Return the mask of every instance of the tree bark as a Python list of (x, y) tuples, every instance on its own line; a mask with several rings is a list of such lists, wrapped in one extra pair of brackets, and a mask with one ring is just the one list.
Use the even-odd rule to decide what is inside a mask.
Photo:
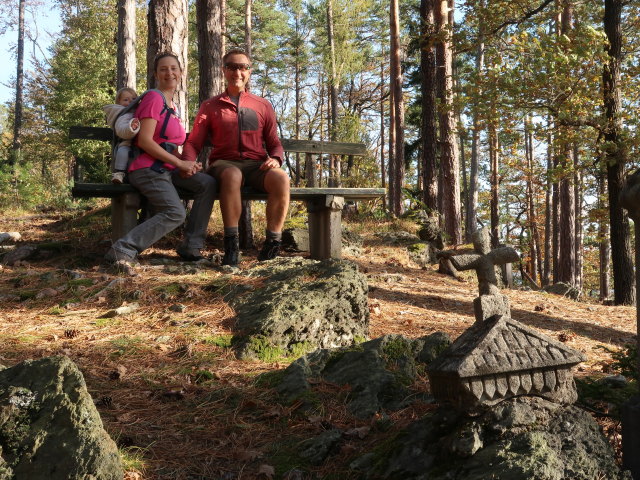
[[(338, 109), (338, 80), (336, 68), (336, 58), (334, 38), (333, 20), (333, 0), (327, 0), (327, 31), (330, 56), (330, 63), (331, 69), (329, 82), (330, 116), (329, 135), (331, 141), (336, 141)], [(341, 182), (340, 161), (339, 156), (335, 155), (329, 155), (329, 187), (339, 187)]]
[[(386, 188), (386, 184), (385, 153), (385, 105), (384, 107), (385, 100), (384, 87), (385, 83), (384, 70), (384, 61), (381, 61), (380, 68), (380, 86), (381, 84), (380, 93), (380, 171), (382, 188)], [(383, 199), (383, 209), (387, 210), (387, 195)], [(384, 59), (384, 46), (382, 58)]]
[[(544, 264), (541, 282), (542, 287), (551, 284), (552, 272), (552, 261), (554, 258), (553, 240), (554, 236), (552, 231), (556, 229), (556, 225), (553, 221), (553, 212), (555, 212), (553, 194), (553, 190), (552, 171), (553, 167), (552, 152), (552, 141), (551, 132), (547, 136), (547, 167), (546, 184), (545, 207), (545, 249)], [(548, 126), (550, 128), (550, 122)]]
[(16, 170), (16, 166), (20, 159), (21, 155), (21, 139), (23, 115), (23, 98), (24, 76), (24, 44), (25, 28), (24, 24), (25, 8), (25, 0), (20, 0), (18, 14), (18, 40), (17, 51), (16, 74), (16, 93), (14, 111), (14, 118), (12, 150), (9, 161), (9, 165), (11, 169), (12, 176), (15, 180)]
[(136, 42), (136, 9), (135, 0), (118, 0), (118, 25), (117, 48), (117, 79), (116, 81), (118, 90), (125, 87), (136, 89), (136, 54), (135, 50)]
[(599, 173), (598, 178), (598, 208), (601, 212), (599, 227), (599, 299), (604, 302), (609, 299), (611, 293), (610, 288), (610, 275), (611, 253), (609, 234), (609, 223), (604, 214), (606, 209), (605, 203), (606, 189), (605, 179), (603, 173)]
[(583, 285), (583, 253), (584, 249), (583, 240), (583, 227), (582, 206), (583, 202), (582, 179), (582, 173), (579, 167), (579, 150), (575, 143), (573, 148), (574, 170), (574, 186), (575, 208), (576, 213), (575, 218), (575, 286), (582, 291)]
[(223, 92), (224, 88), (224, 77), (222, 73), (222, 58), (225, 47), (224, 35), (225, 31), (225, 0), (196, 0), (196, 16), (198, 44), (199, 88), (199, 102), (201, 103), (210, 98)]
[(490, 175), (490, 187), (491, 191), (490, 210), (490, 221), (491, 243), (491, 248), (496, 248), (500, 245), (499, 230), (499, 184), (498, 165), (499, 147), (497, 133), (493, 118), (489, 123), (488, 131), (489, 141)]
[(148, 88), (155, 88), (154, 68), (153, 67), (155, 56), (160, 53), (172, 53), (178, 57), (183, 71), (176, 93), (176, 98), (173, 99), (179, 110), (179, 117), (183, 124), (187, 126), (188, 110), (186, 76), (188, 67), (187, 56), (188, 22), (187, 0), (150, 0), (148, 14), (147, 74), (147, 80)]
[[(471, 150), (470, 169), (469, 190), (467, 200), (465, 231), (467, 240), (471, 240), (471, 234), (476, 230), (477, 224), (478, 182), (479, 150), (479, 138), (481, 129), (480, 114), (475, 104), (472, 113), (473, 117), (472, 126), (472, 141)], [(480, 24), (478, 34), (478, 40), (475, 63), (477, 80), (476, 85), (478, 92), (478, 98), (482, 98), (482, 82), (484, 66), (484, 33), (483, 24)], [(484, 0), (481, 0), (479, 7), (484, 9)]]
[(453, 59), (451, 41), (452, 25), (449, 24), (449, 5), (447, 0), (437, 0), (438, 2), (435, 13), (436, 24), (442, 39), (437, 48), (442, 52), (439, 56), (442, 60), (442, 64), (438, 66), (440, 79), (439, 84), (442, 89), (443, 104), (440, 113), (440, 120), (441, 168), (443, 179), (442, 200), (443, 198), (444, 229), (453, 244), (458, 244), (462, 242), (461, 227), (460, 204), (459, 160), (456, 137), (456, 131), (455, 114), (453, 106), (453, 87), (452, 64)]
[(403, 81), (401, 67), (401, 50), (399, 33), (400, 29), (399, 10), (399, 4), (398, 0), (391, 0), (390, 7), (390, 29), (391, 43), (390, 53), (391, 63), (391, 87), (393, 91), (393, 108), (391, 115), (393, 119), (394, 129), (394, 150), (393, 161), (394, 201), (391, 207), (393, 213), (399, 216), (402, 212), (402, 187), (404, 180), (404, 120)]
[(434, 48), (435, 22), (435, 0), (421, 0), (420, 9), (422, 32), (422, 38), (420, 62), (421, 76), (421, 88), (422, 116), (421, 129), (423, 192), (423, 201), (426, 207), (433, 211), (438, 211), (438, 181), (436, 103), (436, 57)]
[(528, 219), (529, 241), (530, 258), (529, 265), (529, 273), (534, 282), (537, 282), (538, 273), (539, 241), (534, 194), (533, 179), (534, 172), (533, 165), (533, 141), (531, 129), (531, 118), (527, 115), (525, 118), (525, 146), (526, 168), (527, 213)]
[(620, 134), (621, 128), (620, 110), (621, 106), (620, 89), (620, 66), (622, 57), (621, 50), (622, 41), (621, 20), (624, 0), (605, 0), (604, 28), (608, 41), (607, 53), (608, 59), (603, 70), (603, 90), (606, 127), (604, 138), (607, 145), (612, 145), (605, 152), (605, 165), (607, 165), (607, 182), (608, 186), (611, 240), (611, 251), (613, 271), (614, 301), (616, 305), (634, 305), (636, 300), (630, 231), (628, 215), (620, 205), (619, 196), (625, 180), (626, 150)]

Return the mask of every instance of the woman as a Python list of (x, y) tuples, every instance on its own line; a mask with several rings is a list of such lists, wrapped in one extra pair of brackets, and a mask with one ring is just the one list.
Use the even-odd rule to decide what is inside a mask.
[(137, 255), (168, 233), (184, 223), (187, 213), (175, 187), (194, 193), (194, 200), (182, 244), (176, 251), (184, 260), (193, 261), (203, 258), (200, 251), (203, 247), (214, 200), (215, 179), (201, 172), (201, 165), (193, 161), (183, 161), (176, 152), (170, 153), (186, 139), (185, 129), (174, 112), (173, 98), (181, 78), (182, 68), (176, 55), (165, 53), (157, 56), (154, 62), (154, 73), (158, 91), (149, 91), (137, 107), (135, 117), (140, 120), (140, 131), (137, 136), (137, 146), (143, 151), (131, 164), (128, 171), (129, 182), (146, 197), (155, 215), (137, 226), (126, 235), (115, 242), (105, 256), (107, 260), (117, 263), (128, 263), (134, 261)]

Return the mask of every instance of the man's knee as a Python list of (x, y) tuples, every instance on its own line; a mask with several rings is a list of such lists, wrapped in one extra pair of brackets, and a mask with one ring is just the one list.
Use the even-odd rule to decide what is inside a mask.
[(220, 172), (220, 182), (222, 187), (240, 187), (242, 180), (242, 173), (239, 168), (233, 167), (229, 167)]
[(280, 169), (274, 169), (268, 171), (265, 177), (264, 185), (267, 193), (288, 194), (290, 190), (290, 181), (289, 177), (284, 170)]

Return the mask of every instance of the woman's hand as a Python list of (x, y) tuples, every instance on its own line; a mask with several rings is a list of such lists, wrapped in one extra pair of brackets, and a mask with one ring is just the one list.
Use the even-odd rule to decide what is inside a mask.
[(179, 175), (183, 178), (189, 178), (197, 173), (202, 170), (202, 166), (199, 162), (178, 160), (180, 163), (176, 166), (179, 171)]

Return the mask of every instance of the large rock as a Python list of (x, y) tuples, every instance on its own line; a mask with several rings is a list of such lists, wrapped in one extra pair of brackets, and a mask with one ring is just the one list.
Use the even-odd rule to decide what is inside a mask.
[(395, 410), (404, 407), (410, 397), (407, 387), (415, 380), (417, 369), (424, 370), (427, 364), (434, 360), (450, 343), (449, 336), (440, 332), (416, 339), (411, 339), (398, 335), (388, 335), (357, 345), (333, 350), (325, 349), (318, 350), (295, 361), (286, 369), (276, 389), (282, 395), (290, 402), (303, 398), (312, 388), (311, 380), (320, 378), (325, 381), (340, 385), (347, 385), (351, 387), (349, 409), (354, 415), (363, 418), (368, 417), (383, 409)]
[(574, 406), (564, 407), (537, 397), (522, 397), (508, 400), (491, 408), (479, 417), (471, 417), (443, 408), (409, 426), (392, 441), (387, 442), (376, 451), (360, 457), (351, 464), (351, 468), (360, 472), (358, 478), (367, 479), (393, 478), (408, 480), (428, 479), (433, 480), (521, 480), (525, 479), (548, 480), (591, 480), (601, 478), (609, 480), (632, 479), (628, 473), (621, 473), (614, 460), (613, 452), (598, 425), (588, 413)]
[(124, 474), (117, 446), (104, 430), (101, 419), (87, 390), (82, 374), (73, 362), (66, 357), (50, 357), (37, 360), (23, 362), (15, 366), (0, 371), (0, 479), (58, 480), (121, 480)]
[(566, 283), (562, 282), (559, 282), (545, 287), (542, 289), (546, 292), (567, 297), (576, 300), (580, 297), (581, 293), (580, 290)]
[(432, 244), (438, 249), (444, 249), (444, 234), (439, 226), (439, 219), (433, 216), (422, 219), (422, 226), (418, 233), (419, 238)]
[(264, 263), (247, 271), (245, 275), (264, 278), (263, 286), (254, 290), (249, 294), (238, 296), (231, 301), (236, 313), (234, 344), (240, 358), (260, 358), (264, 360), (273, 359), (274, 355), (288, 355), (303, 354), (317, 348), (328, 348), (352, 345), (355, 340), (365, 340), (369, 332), (368, 288), (365, 275), (359, 272), (356, 264), (342, 260), (331, 260), (317, 261), (296, 257), (278, 259)]

